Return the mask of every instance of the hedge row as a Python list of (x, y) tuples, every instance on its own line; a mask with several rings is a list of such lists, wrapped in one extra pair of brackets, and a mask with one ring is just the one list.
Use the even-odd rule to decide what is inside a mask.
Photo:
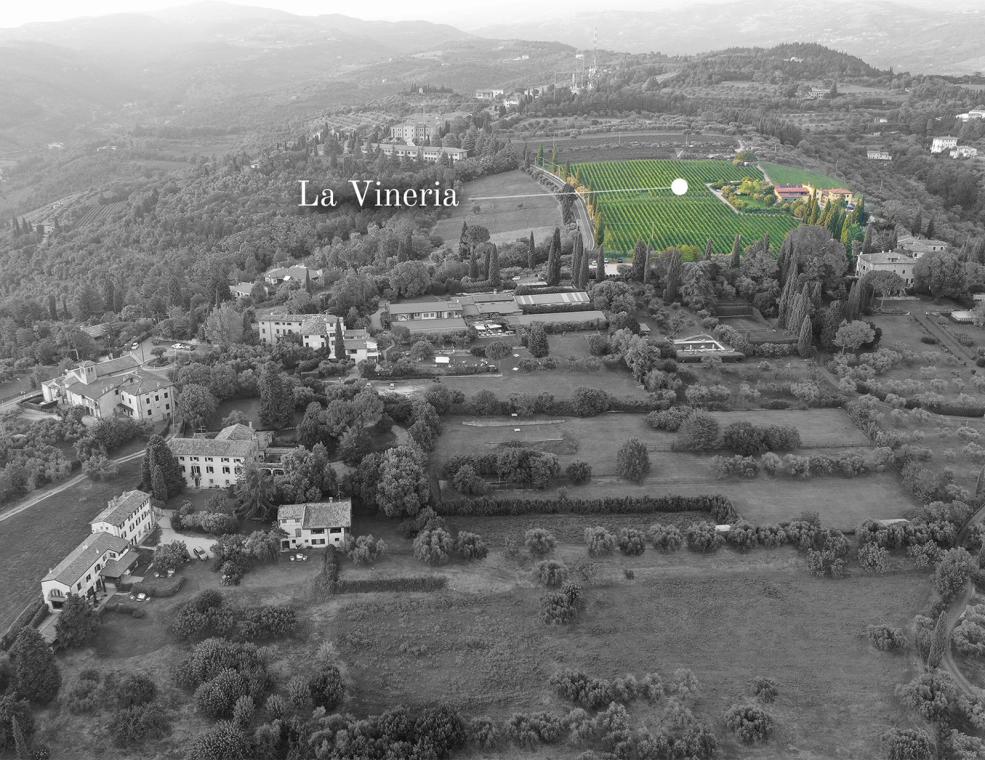
[(717, 523), (730, 523), (738, 519), (738, 514), (730, 500), (721, 494), (691, 496), (639, 496), (568, 499), (549, 498), (523, 499), (512, 497), (481, 497), (443, 502), (435, 510), (444, 515), (477, 516), (572, 513), (577, 514), (637, 514), (685, 512), (689, 511), (708, 512)]
[(573, 321), (551, 322), (546, 321), (536, 322), (549, 334), (553, 334), (594, 330), (601, 330), (608, 327), (608, 321), (603, 317), (599, 318), (581, 321)]
[(443, 576), (415, 576), (413, 577), (378, 578), (368, 578), (347, 580), (343, 579), (337, 582), (335, 593), (403, 592), (429, 592), (441, 590), (447, 585), (447, 578)]

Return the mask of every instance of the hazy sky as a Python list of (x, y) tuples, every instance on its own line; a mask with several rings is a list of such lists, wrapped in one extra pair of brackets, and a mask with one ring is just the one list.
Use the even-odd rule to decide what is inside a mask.
[[(361, 3), (315, 0), (226, 0), (234, 4), (274, 8), (302, 15), (340, 13), (365, 19), (399, 20), (418, 19), (449, 23), (456, 26), (465, 27), (513, 18), (536, 18), (582, 10), (598, 10), (605, 7), (622, 10), (657, 10), (661, 8), (722, 2), (732, 2), (737, 0), (618, 0), (600, 5), (597, 0), (539, 0), (535, 3), (510, 0), (493, 3), (471, 0), (376, 0), (372, 3)], [(83, 16), (98, 16), (112, 13), (150, 11), (190, 4), (165, 0), (46, 0), (30, 3), (23, 0), (3, 0), (0, 4), (0, 27), (14, 27), (30, 22), (63, 20)], [(905, 4), (932, 8), (940, 6), (940, 0), (892, 0)], [(981, 7), (983, 0), (959, 0), (947, 4), (950, 8), (963, 7), (968, 8)]]

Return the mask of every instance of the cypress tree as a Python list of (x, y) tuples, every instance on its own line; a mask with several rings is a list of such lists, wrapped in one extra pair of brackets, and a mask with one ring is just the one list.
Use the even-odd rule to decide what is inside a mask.
[(149, 438), (141, 464), (141, 490), (149, 491), (152, 487), (153, 470), (159, 466), (163, 474), (167, 494), (165, 498), (175, 495), (183, 489), (185, 482), (181, 467), (165, 441), (160, 435), (154, 435)]
[(469, 276), (472, 281), (477, 281), (479, 278), (479, 270), (477, 253), (474, 249), (470, 249), (469, 254)]
[(500, 283), (500, 278), (498, 254), (498, 249), (496, 245), (492, 243), (489, 255), (489, 267), (488, 278), (494, 286), (498, 286)]
[(284, 382), (279, 368), (274, 362), (267, 362), (262, 369), (258, 382), (260, 401), (260, 420), (265, 427), (277, 429), (285, 427), (290, 424), (293, 418), (293, 403)]
[(48, 299), (48, 304), (49, 318), (54, 321), (58, 321), (57, 302), (56, 298), (54, 294), (49, 294)]
[(306, 268), (304, 288), (309, 295), (313, 293), (314, 291), (313, 283), (312, 283), (310, 275), (310, 271)]
[(764, 233), (762, 241), (762, 248), (764, 253), (768, 254), (770, 250), (770, 239), (768, 233)]
[(921, 211), (917, 211), (912, 224), (911, 231), (913, 234), (919, 236), (922, 232), (922, 216), (920, 212)]
[(534, 269), (536, 265), (536, 256), (535, 241), (533, 231), (531, 231), (529, 236), (527, 256), (527, 268)]
[(863, 242), (862, 243), (862, 252), (867, 253), (873, 252), (873, 226), (870, 224), (866, 225)]
[(683, 272), (683, 262), (681, 254), (679, 250), (675, 249), (667, 253), (667, 271), (663, 296), (664, 301), (668, 303), (672, 303), (678, 298)]
[(801, 324), (800, 330), (798, 338), (797, 349), (798, 353), (802, 358), (806, 358), (810, 352), (812, 341), (812, 326), (810, 317), (805, 317)]
[(582, 260), (584, 252), (584, 248), (582, 236), (579, 231), (575, 238), (573, 246), (571, 270), (572, 281), (575, 286), (581, 287), (580, 279), (582, 268)]
[(588, 284), (590, 275), (589, 268), (589, 254), (586, 250), (582, 255), (581, 264), (581, 268), (579, 276), (579, 287), (585, 289)]
[(14, 745), (15, 754), (18, 760), (33, 760), (33, 756), (30, 750), (28, 742), (20, 723), (16, 714), (10, 716), (10, 727)]
[(604, 281), (606, 277), (605, 270), (605, 260), (604, 247), (600, 244), (596, 251), (596, 281), (600, 282)]
[(796, 276), (791, 269), (791, 273), (787, 277), (782, 291), (778, 300), (778, 318), (777, 323), (778, 327), (782, 329), (787, 327), (788, 323), (788, 319), (795, 294), (796, 280)]
[(168, 497), (168, 490), (163, 469), (160, 464), (155, 464), (151, 472), (151, 491), (153, 498), (163, 503)]
[(730, 264), (731, 268), (738, 268), (740, 264), (741, 244), (741, 235), (737, 234), (735, 237), (732, 250)]
[(845, 317), (847, 321), (853, 321), (857, 320), (861, 311), (862, 289), (860, 281), (856, 280), (852, 285), (849, 294), (845, 312)]
[(600, 246), (604, 244), (605, 232), (605, 220), (600, 213), (595, 230), (595, 239), (596, 245)]
[(979, 474), (976, 482), (976, 486), (975, 495), (977, 499), (985, 495), (985, 467), (984, 465)]
[(341, 362), (345, 360), (345, 356), (344, 335), (342, 327), (342, 318), (337, 318), (335, 323), (334, 332), (334, 359)]
[(483, 271), (484, 279), (488, 281), (491, 279), (491, 266), (492, 248), (491, 244), (486, 243), (484, 250), (484, 262)]
[(935, 226), (934, 219), (932, 218), (927, 222), (926, 237), (930, 239), (934, 238), (935, 230)]
[(648, 252), (647, 247), (642, 241), (638, 241), (635, 247), (633, 260), (630, 275), (631, 279), (642, 282), (644, 279), (644, 274), (647, 263)]
[(809, 300), (806, 292), (806, 288), (802, 288), (795, 297), (791, 306), (786, 323), (786, 329), (791, 331), (798, 330), (798, 327), (808, 315), (809, 309)]
[(561, 252), (560, 233), (559, 228), (555, 228), (551, 243), (548, 257), (547, 276), (547, 284), (551, 286), (556, 286), (560, 283), (561, 257)]
[(704, 254), (704, 260), (711, 261), (714, 250), (714, 242), (710, 237), (707, 242)]

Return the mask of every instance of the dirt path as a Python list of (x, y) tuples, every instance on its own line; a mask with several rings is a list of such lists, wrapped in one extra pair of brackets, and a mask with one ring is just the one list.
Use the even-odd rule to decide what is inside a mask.
[[(947, 634), (945, 649), (941, 667), (949, 673), (954, 681), (966, 696), (980, 696), (983, 690), (970, 682), (960, 669), (954, 659), (951, 648), (951, 635), (956, 624), (976, 591), (974, 581), (967, 584), (963, 593), (949, 605), (945, 618)], [(970, 527), (985, 520), (985, 505), (971, 517), (956, 539), (956, 545), (960, 545)]]
[(975, 361), (976, 357), (969, 348), (964, 347), (945, 330), (935, 323), (926, 312), (923, 313), (916, 311), (909, 312), (921, 327), (922, 327), (933, 337), (937, 339), (947, 347), (955, 357), (963, 361)]

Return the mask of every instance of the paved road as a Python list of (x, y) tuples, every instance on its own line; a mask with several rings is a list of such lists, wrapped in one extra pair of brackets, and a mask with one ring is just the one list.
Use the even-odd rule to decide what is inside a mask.
[[(0, 522), (7, 520), (33, 507), (54, 495), (62, 492), (80, 483), (89, 476), (83, 474), (79, 474), (67, 480), (45, 489), (33, 495), (27, 500), (5, 511), (0, 514)], [(131, 454), (112, 460), (117, 464), (122, 464), (144, 456), (144, 450), (140, 450)]]
[[(583, 238), (584, 250), (588, 252), (595, 249), (593, 226), (589, 218), (588, 213), (583, 200), (580, 196), (576, 196), (574, 207), (576, 211), (578, 219), (578, 226)], [(560, 188), (565, 184), (560, 178), (544, 169), (533, 165), (534, 170), (547, 177)]]

